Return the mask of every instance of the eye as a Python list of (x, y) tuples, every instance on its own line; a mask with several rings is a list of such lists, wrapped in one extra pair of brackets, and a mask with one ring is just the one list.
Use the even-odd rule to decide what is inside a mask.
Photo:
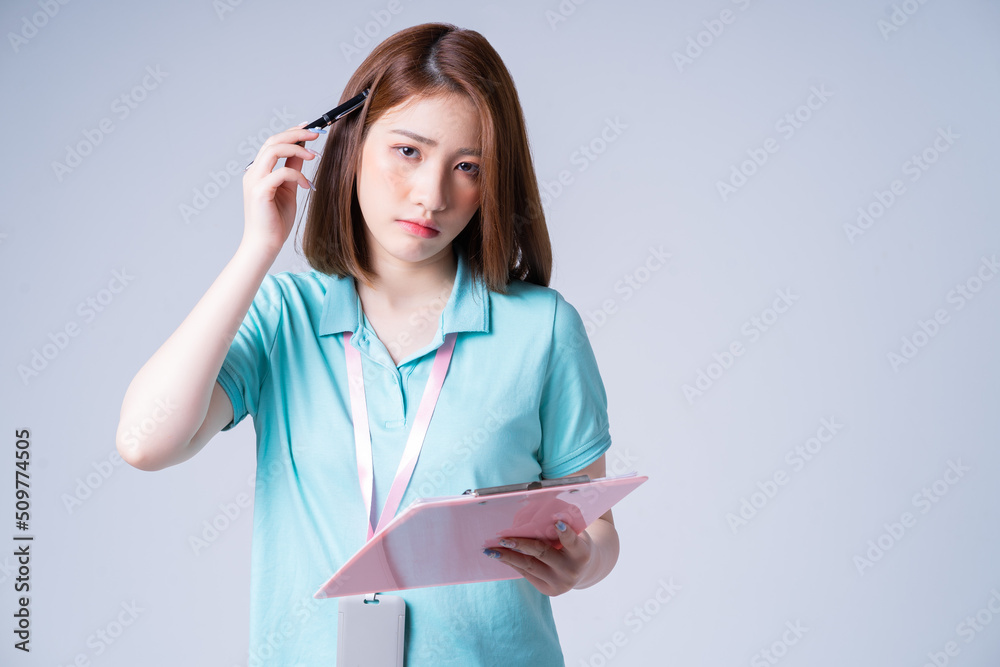
[[(461, 172), (475, 179), (480, 174), (480, 166), (474, 163), (463, 162), (458, 165)], [(395, 147), (393, 148), (403, 157), (408, 159), (416, 157), (418, 150), (411, 146), (404, 145)], [(407, 153), (406, 151), (412, 151), (411, 153)]]

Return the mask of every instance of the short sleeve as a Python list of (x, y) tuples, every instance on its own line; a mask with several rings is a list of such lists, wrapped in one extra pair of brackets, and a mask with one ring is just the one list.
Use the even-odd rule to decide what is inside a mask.
[(576, 309), (557, 292), (550, 350), (541, 397), (540, 413), (542, 436), (540, 459), (543, 478), (562, 477), (573, 473), (591, 464), (607, 451), (611, 445), (605, 388), (582, 319)]
[(283, 308), (283, 298), (280, 285), (273, 275), (267, 274), (257, 292), (223, 362), (217, 380), (228, 396), (232, 404), (234, 416), (232, 421), (220, 430), (225, 431), (234, 427), (249, 414), (256, 415), (258, 409), (261, 388), (270, 370), (269, 355), (280, 327)]

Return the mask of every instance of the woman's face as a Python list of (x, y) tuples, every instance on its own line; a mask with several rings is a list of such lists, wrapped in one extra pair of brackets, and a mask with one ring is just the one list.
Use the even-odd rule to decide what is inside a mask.
[[(462, 95), (448, 94), (408, 102), (390, 109), (371, 126), (363, 146), (357, 184), (358, 200), (366, 225), (366, 235), (371, 252), (376, 256), (389, 255), (404, 262), (420, 262), (443, 255), (455, 237), (464, 229), (480, 205), (480, 128), (478, 114), (470, 100)], [(403, 222), (406, 220), (422, 221), (431, 228)]]

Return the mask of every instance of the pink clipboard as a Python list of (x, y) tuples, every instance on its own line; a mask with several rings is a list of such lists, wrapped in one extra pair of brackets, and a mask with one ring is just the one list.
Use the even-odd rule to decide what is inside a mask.
[(521, 576), (511, 567), (482, 555), (484, 549), (498, 546), (501, 537), (524, 537), (559, 542), (554, 523), (561, 518), (578, 534), (648, 478), (634, 475), (598, 479), (581, 483), (491, 495), (466, 495), (417, 500), (400, 513), (340, 568), (313, 596), (317, 599), (403, 590), (414, 588), (514, 579)]

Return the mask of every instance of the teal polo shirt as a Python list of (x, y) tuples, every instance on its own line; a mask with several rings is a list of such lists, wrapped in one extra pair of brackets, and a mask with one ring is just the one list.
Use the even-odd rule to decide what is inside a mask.
[[(464, 254), (458, 252), (456, 275), (442, 313), (422, 320), (437, 329), (433, 341), (396, 365), (364, 316), (353, 278), (306, 272), (266, 275), (231, 345), (217, 378), (233, 404), (234, 418), (223, 430), (230, 430), (250, 414), (256, 431), (256, 472), (252, 548), (249, 665), (316, 667), (335, 664), (337, 649), (337, 598), (314, 600), (317, 589), (365, 543), (367, 524), (358, 478), (343, 334), (352, 331), (351, 342), (361, 353), (373, 451), (375, 513), (383, 507), (438, 349), (449, 332), (458, 332), (453, 355), (414, 473), (400, 505), (401, 510), (417, 498), (455, 495), (469, 489), (570, 475), (598, 459), (611, 446), (605, 389), (580, 315), (556, 290), (520, 281), (510, 283), (507, 295), (489, 291), (481, 280), (474, 281)], [(549, 599), (522, 579), (397, 591), (406, 600), (407, 666), (564, 665)]]

